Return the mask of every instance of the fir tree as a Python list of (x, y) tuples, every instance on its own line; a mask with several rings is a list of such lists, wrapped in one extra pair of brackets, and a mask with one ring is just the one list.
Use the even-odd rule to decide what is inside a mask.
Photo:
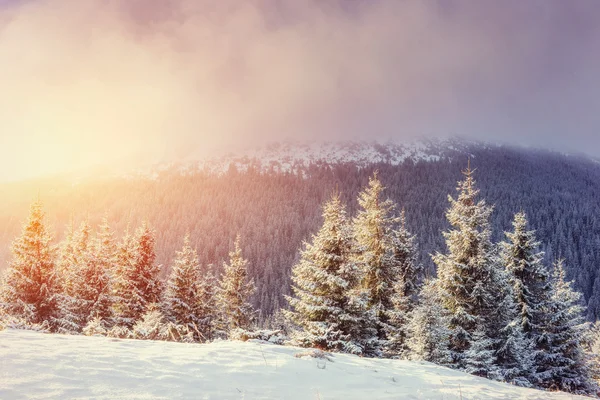
[(101, 223), (96, 232), (94, 244), (96, 256), (98, 261), (103, 267), (107, 271), (111, 274), (115, 273), (117, 261), (118, 248), (114, 238), (114, 234), (108, 222), (108, 218), (104, 216)]
[(548, 273), (542, 262), (544, 253), (538, 251), (539, 245), (535, 238), (535, 231), (527, 229), (527, 219), (525, 213), (520, 212), (515, 215), (513, 223), (514, 231), (505, 233), (509, 242), (502, 243), (502, 260), (509, 275), (510, 282), (513, 288), (513, 292), (518, 306), (522, 329), (535, 342), (538, 329), (539, 319), (549, 292)]
[(448, 317), (441, 303), (437, 280), (430, 280), (424, 284), (420, 292), (419, 301), (410, 316), (407, 328), (407, 338), (406, 343), (408, 347), (408, 358), (412, 360), (426, 361), (436, 363), (442, 365), (446, 365), (451, 362), (450, 355), (448, 348), (448, 343), (450, 332), (448, 326)]
[(52, 329), (59, 329), (61, 324), (58, 297), (60, 290), (56, 272), (56, 253), (52, 241), (52, 236), (45, 225), (42, 204), (38, 199), (31, 207), (29, 218), (23, 228), (22, 233), (12, 244), (12, 255), (2, 291), (1, 304), (6, 314), (20, 319), (26, 324), (46, 324)]
[(491, 379), (496, 379), (496, 359), (493, 348), (494, 344), (487, 334), (485, 328), (479, 324), (472, 335), (472, 342), (465, 354), (465, 372), (475, 375)]
[(185, 326), (189, 331), (194, 333), (194, 339), (200, 342), (212, 339), (212, 325), (211, 316), (214, 312), (214, 300), (212, 290), (214, 284), (210, 276), (203, 276), (201, 267), (198, 260), (197, 252), (191, 247), (189, 235), (184, 238), (183, 248), (177, 252), (165, 289), (163, 303), (164, 314), (173, 324)]
[(530, 387), (531, 383), (529, 379), (533, 368), (533, 362), (535, 354), (533, 348), (533, 343), (526, 336), (523, 331), (512, 289), (507, 282), (506, 291), (503, 295), (500, 293), (498, 306), (495, 312), (489, 315), (491, 318), (496, 320), (497, 335), (493, 336), (496, 361), (495, 379), (521, 386)]
[(591, 371), (585, 351), (586, 340), (589, 328), (583, 317), (583, 308), (580, 304), (581, 300), (581, 294), (573, 290), (570, 282), (566, 281), (562, 259), (554, 264), (551, 297), (546, 306), (546, 317), (537, 343), (541, 351), (538, 352), (536, 362), (537, 369), (535, 375), (539, 386), (553, 390), (560, 390), (578, 394), (592, 394), (599, 390), (591, 378)]
[(400, 276), (395, 280), (401, 284), (396, 287), (394, 291), (409, 299), (411, 304), (415, 303), (418, 297), (421, 287), (421, 282), (423, 270), (422, 266), (418, 262), (418, 255), (415, 242), (417, 238), (408, 231), (406, 224), (406, 219), (405, 210), (403, 209), (399, 218), (400, 224), (399, 228), (394, 230), (391, 235), (391, 254), (387, 257), (391, 258), (392, 270)]
[[(543, 253), (538, 250), (539, 244), (535, 238), (535, 231), (527, 229), (528, 222), (525, 213), (520, 212), (515, 215), (513, 222), (514, 232), (505, 232), (508, 241), (501, 243), (501, 260), (505, 267), (512, 293), (512, 297), (515, 309), (515, 318), (505, 329), (510, 331), (506, 345), (512, 345), (514, 356), (508, 358), (521, 359), (521, 372), (517, 374), (517, 363), (513, 362), (514, 368), (506, 370), (505, 380), (509, 381), (513, 380), (526, 387), (527, 383), (526, 378), (532, 380), (531, 374), (535, 371), (536, 360), (541, 356), (544, 349), (540, 347), (540, 338), (542, 326), (547, 318), (547, 304), (550, 299), (551, 287), (546, 268), (542, 263)], [(499, 359), (505, 360), (508, 347), (504, 347), (501, 351)]]
[(391, 308), (387, 310), (386, 321), (384, 327), (386, 335), (385, 351), (388, 356), (399, 358), (405, 358), (408, 353), (408, 347), (406, 342), (407, 334), (407, 325), (412, 311), (416, 303), (420, 287), (420, 277), (422, 269), (417, 260), (417, 254), (414, 242), (415, 238), (407, 231), (404, 209), (400, 218), (401, 223), (399, 229), (392, 231), (391, 250), (388, 255), (390, 264), (396, 275), (390, 300)]
[(359, 274), (356, 266), (351, 257), (352, 245), (352, 231), (347, 219), (345, 207), (337, 193), (323, 206), (323, 225), (317, 234), (313, 236), (312, 243), (305, 243), (300, 260), (292, 269), (292, 276), (294, 297), (286, 297), (293, 310), (284, 310), (286, 318), (301, 329), (295, 337), (302, 346), (360, 354), (371, 354), (376, 352), (376, 331), (368, 314), (366, 299), (356, 287), (359, 281)]
[(254, 280), (248, 280), (248, 274), (247, 267), (248, 261), (243, 257), (240, 245), (240, 236), (238, 235), (234, 244), (234, 250), (229, 253), (229, 263), (224, 263), (224, 271), (220, 281), (217, 297), (218, 305), (221, 315), (221, 322), (222, 328), (228, 334), (235, 329), (248, 329), (254, 321), (255, 315), (255, 311), (249, 301), (255, 290)]
[(392, 254), (394, 250), (402, 251), (403, 249), (392, 249), (392, 226), (399, 220), (391, 215), (395, 207), (391, 200), (382, 200), (382, 193), (385, 189), (375, 173), (369, 180), (368, 186), (359, 194), (358, 201), (360, 209), (353, 221), (353, 229), (355, 244), (354, 254), (357, 265), (362, 274), (362, 285), (368, 296), (368, 305), (374, 314), (377, 322), (378, 338), (383, 341), (387, 340), (386, 329), (389, 311), (393, 308), (392, 299), (394, 291), (394, 283), (401, 276)]
[(155, 244), (154, 233), (145, 222), (137, 231), (135, 236), (125, 235), (117, 255), (118, 266), (115, 281), (115, 291), (116, 299), (115, 308), (117, 324), (130, 328), (139, 320), (146, 311), (148, 306), (159, 302), (161, 293), (161, 283), (159, 278), (160, 266), (155, 263)]
[[(464, 173), (465, 179), (458, 184), (458, 196), (456, 200), (449, 195), (450, 207), (445, 215), (453, 228), (444, 233), (448, 250), (447, 254), (436, 254), (433, 258), (438, 270), (441, 303), (450, 315), (449, 325), (450, 329), (449, 347), (452, 357), (452, 365), (460, 369), (467, 369), (467, 353), (476, 339), (474, 335), (478, 327), (487, 331), (488, 316), (495, 307), (496, 295), (499, 289), (494, 281), (494, 270), (495, 254), (491, 239), (491, 229), (489, 220), (493, 207), (487, 205), (483, 200), (477, 201), (478, 191), (475, 187), (473, 172), (469, 167)], [(484, 340), (481, 336), (476, 340)]]

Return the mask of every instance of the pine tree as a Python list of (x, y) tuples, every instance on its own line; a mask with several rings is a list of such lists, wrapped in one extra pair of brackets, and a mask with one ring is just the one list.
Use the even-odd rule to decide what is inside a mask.
[(448, 343), (450, 332), (448, 325), (448, 317), (441, 303), (437, 280), (430, 280), (424, 284), (420, 292), (419, 301), (410, 316), (407, 328), (407, 338), (406, 343), (408, 347), (408, 358), (412, 360), (426, 361), (442, 365), (446, 365), (451, 362), (450, 353), (448, 349)]
[(410, 315), (417, 301), (420, 288), (420, 279), (422, 268), (418, 263), (414, 236), (409, 233), (406, 227), (405, 211), (402, 210), (399, 229), (392, 231), (391, 250), (388, 255), (389, 262), (396, 275), (390, 300), (391, 308), (386, 311), (386, 322), (384, 327), (386, 335), (385, 351), (388, 356), (399, 358), (406, 358), (409, 349), (406, 342), (407, 336), (407, 327)]
[(118, 298), (115, 295), (115, 282), (117, 271), (117, 262), (118, 248), (114, 238), (114, 234), (110, 227), (106, 215), (97, 230), (92, 246), (91, 250), (94, 256), (93, 261), (89, 266), (93, 268), (92, 274), (95, 276), (96, 285), (94, 285), (97, 296), (95, 302), (96, 306), (91, 310), (90, 317), (100, 317), (108, 328), (114, 324), (114, 311), (113, 307)]
[(93, 242), (90, 236), (91, 229), (86, 221), (82, 226), (75, 242), (79, 261), (78, 275), (76, 279), (77, 284), (73, 292), (75, 297), (78, 301), (79, 307), (79, 314), (84, 326), (92, 319), (96, 317), (100, 318), (105, 321), (110, 321), (112, 317), (112, 305), (114, 301), (112, 293), (112, 280), (110, 268), (107, 267), (104, 253), (107, 249), (103, 249), (102, 238), (97, 238)]
[(444, 233), (448, 250), (447, 254), (436, 254), (433, 258), (438, 270), (441, 303), (450, 315), (449, 325), (450, 329), (449, 348), (452, 358), (452, 365), (460, 369), (466, 369), (469, 362), (467, 358), (473, 353), (467, 353), (475, 340), (483, 340), (482, 336), (475, 339), (475, 333), (479, 326), (488, 334), (488, 317), (496, 306), (498, 288), (494, 278), (495, 249), (491, 241), (491, 229), (489, 220), (493, 207), (487, 205), (484, 200), (476, 201), (479, 192), (475, 187), (473, 172), (469, 167), (464, 173), (465, 179), (458, 184), (458, 196), (456, 200), (449, 195), (450, 207), (445, 215), (453, 228)]
[(416, 238), (408, 230), (406, 226), (406, 219), (405, 210), (403, 209), (399, 218), (400, 224), (399, 228), (392, 231), (391, 238), (391, 251), (389, 256), (393, 271), (400, 276), (395, 280), (401, 284), (394, 290), (397, 294), (400, 288), (400, 294), (409, 299), (411, 304), (415, 303), (418, 297), (421, 287), (421, 282), (423, 271), (422, 265), (417, 262), (417, 249), (415, 244)]
[(12, 256), (6, 276), (1, 298), (1, 304), (6, 314), (20, 319), (26, 324), (46, 324), (52, 329), (59, 329), (60, 321), (58, 297), (60, 290), (56, 272), (56, 252), (52, 243), (52, 236), (45, 225), (42, 204), (38, 199), (31, 207), (29, 218), (23, 228), (22, 233), (12, 244)]
[(581, 294), (573, 290), (570, 282), (566, 281), (562, 259), (554, 264), (551, 295), (550, 299), (546, 306), (546, 319), (541, 328), (542, 333), (538, 339), (538, 345), (541, 350), (537, 355), (536, 363), (537, 369), (535, 377), (539, 386), (553, 390), (560, 390), (578, 394), (594, 394), (598, 389), (590, 376), (592, 371), (589, 364), (585, 350), (586, 341), (589, 328), (583, 317), (583, 308), (580, 304), (581, 300)]
[(103, 267), (103, 268), (111, 273), (111, 274), (115, 272), (117, 261), (118, 248), (115, 241), (114, 234), (108, 222), (108, 218), (104, 216), (101, 223), (96, 232), (94, 243), (95, 250), (98, 261)]
[(294, 297), (286, 297), (293, 310), (284, 310), (287, 320), (299, 327), (301, 331), (297, 333), (296, 338), (300, 345), (328, 350), (342, 351), (357, 354), (371, 354), (376, 352), (376, 333), (372, 319), (368, 313), (365, 296), (357, 288), (360, 277), (356, 265), (351, 258), (352, 246), (352, 231), (347, 219), (345, 207), (336, 192), (323, 208), (323, 225), (317, 234), (313, 236), (312, 243), (305, 243), (300, 260), (292, 269), (292, 276)]
[(373, 177), (369, 179), (368, 187), (359, 194), (358, 201), (360, 209), (353, 221), (353, 229), (355, 244), (354, 255), (357, 265), (362, 274), (362, 285), (368, 296), (368, 306), (375, 315), (377, 325), (378, 337), (382, 342), (387, 339), (386, 330), (390, 310), (393, 308), (392, 299), (394, 292), (394, 285), (400, 274), (392, 254), (396, 250), (402, 251), (403, 249), (393, 249), (392, 244), (392, 227), (399, 220), (391, 215), (395, 207), (390, 200), (382, 200), (382, 194), (385, 189), (375, 173)]
[(201, 267), (198, 260), (197, 252), (190, 245), (189, 233), (184, 239), (183, 248), (177, 252), (171, 270), (164, 293), (163, 306), (164, 313), (168, 320), (175, 324), (187, 327), (188, 331), (193, 332), (195, 341), (206, 341), (212, 339), (212, 325), (211, 316), (214, 312), (214, 300), (212, 290), (213, 284), (211, 276), (203, 276)]
[(116, 299), (115, 308), (117, 324), (130, 328), (140, 319), (150, 305), (158, 303), (161, 295), (160, 266), (155, 263), (155, 245), (154, 232), (145, 222), (137, 231), (133, 237), (128, 234), (124, 237), (117, 255), (118, 266), (115, 281), (115, 291)]
[[(528, 222), (525, 213), (520, 212), (515, 215), (513, 222), (514, 232), (505, 232), (508, 241), (501, 243), (501, 260), (505, 267), (512, 293), (513, 302), (516, 308), (516, 314), (514, 320), (506, 329), (512, 330), (511, 335), (515, 346), (513, 353), (520, 355), (522, 362), (521, 371), (515, 379), (520, 384), (526, 387), (525, 377), (528, 381), (536, 379), (532, 375), (536, 368), (536, 363), (544, 349), (539, 345), (542, 326), (547, 318), (547, 304), (550, 299), (551, 289), (548, 273), (542, 262), (544, 254), (538, 250), (539, 244), (535, 238), (535, 231), (527, 229)], [(510, 381), (509, 376), (504, 379)], [(519, 346), (518, 340), (522, 340)]]
[(224, 263), (224, 271), (220, 281), (217, 297), (218, 307), (221, 314), (221, 322), (222, 328), (227, 334), (236, 329), (248, 329), (254, 321), (255, 316), (255, 312), (249, 301), (256, 289), (253, 280), (248, 280), (248, 274), (247, 267), (248, 261), (243, 257), (240, 245), (240, 237), (238, 234), (234, 246), (234, 250), (229, 253), (229, 263)]
[(533, 343), (524, 334), (518, 312), (518, 308), (514, 300), (514, 295), (508, 283), (506, 286), (507, 290), (503, 296), (499, 296), (499, 303), (496, 312), (490, 315), (490, 317), (497, 320), (497, 335), (493, 338), (495, 339), (494, 346), (496, 361), (495, 379), (502, 381), (511, 383), (519, 386), (530, 387), (531, 383), (529, 379), (533, 368), (533, 361), (535, 354), (533, 347)]
[(527, 229), (527, 219), (525, 213), (520, 212), (515, 215), (513, 223), (514, 232), (505, 232), (508, 242), (502, 243), (502, 260), (509, 275), (510, 281), (518, 307), (523, 331), (535, 342), (538, 331), (537, 326), (549, 291), (548, 278), (548, 272), (542, 263), (543, 253), (538, 251), (539, 245), (535, 238), (535, 231)]
[(472, 335), (472, 342), (469, 348), (465, 353), (465, 372), (475, 375), (487, 378), (494, 379), (496, 378), (496, 359), (493, 348), (494, 344), (487, 334), (485, 328), (479, 324)]

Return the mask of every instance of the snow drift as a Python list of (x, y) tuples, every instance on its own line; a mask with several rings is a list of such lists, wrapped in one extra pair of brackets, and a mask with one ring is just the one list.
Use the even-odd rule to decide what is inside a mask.
[(299, 353), (311, 353), (307, 349), (279, 346), (263, 342), (243, 342), (223, 341), (206, 344), (190, 344), (114, 339), (103, 337), (52, 335), (34, 332), (8, 329), (0, 333), (0, 399), (273, 399), (438, 399), (442, 400), (511, 399), (544, 400), (584, 398), (570, 394), (544, 392), (491, 381), (428, 363), (380, 359), (368, 359), (350, 355), (334, 354), (329, 359), (306, 356), (298, 357)]

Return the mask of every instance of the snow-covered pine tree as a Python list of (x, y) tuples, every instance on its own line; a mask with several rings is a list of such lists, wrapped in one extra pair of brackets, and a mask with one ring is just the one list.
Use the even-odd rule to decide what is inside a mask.
[(284, 310), (285, 318), (301, 330), (295, 334), (296, 341), (301, 345), (307, 347), (316, 347), (324, 350), (341, 351), (356, 354), (372, 354), (376, 352), (378, 341), (373, 319), (369, 314), (365, 299), (360, 289), (356, 289), (360, 280), (360, 274), (352, 258), (352, 230), (346, 215), (346, 208), (336, 192), (323, 208), (323, 225), (317, 234), (313, 236), (312, 243), (305, 243), (300, 260), (292, 269), (293, 297), (286, 297), (293, 310)]
[(515, 300), (519, 309), (520, 321), (523, 331), (531, 340), (536, 341), (538, 332), (537, 326), (550, 290), (548, 272), (542, 262), (544, 254), (538, 250), (539, 244), (535, 237), (535, 231), (527, 229), (528, 222), (525, 213), (520, 212), (515, 215), (513, 222), (514, 232), (505, 232), (508, 241), (501, 244), (502, 249), (501, 256), (502, 262), (509, 274), (509, 279), (514, 292)]
[(136, 232), (135, 236), (125, 235), (117, 255), (117, 273), (115, 279), (115, 291), (116, 301), (114, 309), (116, 314), (116, 324), (130, 328), (145, 314), (148, 306), (159, 302), (162, 288), (159, 276), (161, 267), (155, 263), (155, 245), (154, 232), (146, 222)]
[(382, 200), (382, 194), (385, 189), (375, 173), (369, 180), (368, 186), (359, 194), (358, 201), (360, 208), (353, 222), (354, 247), (353, 252), (355, 261), (362, 275), (361, 283), (368, 296), (368, 305), (376, 317), (378, 336), (382, 343), (387, 340), (386, 327), (390, 311), (393, 307), (392, 298), (394, 291), (394, 285), (400, 274), (392, 254), (396, 250), (402, 249), (392, 249), (392, 227), (399, 220), (391, 214), (396, 206), (389, 200)]
[(492, 378), (520, 386), (528, 387), (532, 385), (529, 379), (533, 368), (533, 362), (535, 354), (531, 340), (526, 337), (523, 331), (520, 317), (514, 294), (504, 271), (497, 270), (496, 274), (503, 284), (498, 286), (506, 289), (498, 292), (498, 307), (490, 315), (492, 328), (495, 329), (496, 334), (492, 335), (496, 361), (496, 369)]
[(487, 334), (484, 326), (480, 325), (477, 327), (472, 335), (472, 342), (465, 354), (465, 372), (475, 375), (495, 380), (497, 367), (493, 341)]
[(406, 225), (405, 211), (403, 209), (400, 217), (400, 227), (391, 233), (391, 250), (388, 254), (390, 264), (397, 275), (393, 284), (393, 288), (390, 300), (392, 307), (387, 310), (387, 321), (384, 327), (386, 335), (385, 350), (386, 355), (395, 358), (406, 358), (409, 350), (406, 342), (407, 336), (407, 325), (412, 311), (417, 301), (420, 287), (422, 268), (418, 263), (414, 236), (407, 230)]
[(6, 275), (0, 302), (5, 313), (22, 321), (26, 324), (47, 324), (51, 329), (55, 330), (59, 328), (59, 311), (58, 296), (60, 290), (56, 272), (56, 253), (55, 248), (52, 244), (52, 237), (45, 224), (41, 201), (38, 200), (32, 204), (29, 217), (23, 228), (21, 235), (12, 244), (12, 255)]
[[(118, 247), (115, 241), (113, 232), (108, 222), (108, 218), (104, 216), (101, 223), (97, 229), (95, 235), (92, 245), (93, 249), (95, 268), (98, 283), (97, 287), (98, 299), (100, 300), (102, 295), (102, 300), (98, 301), (98, 306), (91, 311), (92, 317), (100, 318), (106, 327), (111, 327), (114, 323), (114, 304), (117, 300), (114, 291), (117, 269), (117, 265)], [(107, 308), (104, 306), (111, 305)]]
[(562, 259), (554, 263), (551, 297), (546, 306), (546, 317), (537, 343), (541, 351), (537, 353), (535, 378), (537, 379), (536, 383), (541, 387), (553, 390), (560, 390), (578, 394), (595, 394), (599, 389), (591, 377), (592, 372), (585, 350), (586, 341), (588, 337), (589, 326), (583, 317), (583, 308), (581, 304), (581, 294), (573, 290), (570, 282), (566, 280), (564, 268)]
[(600, 384), (600, 323), (597, 321), (589, 331), (588, 348), (588, 357), (590, 364), (590, 375), (592, 379), (597, 383), (595, 384)]
[(442, 307), (437, 280), (433, 279), (424, 283), (419, 295), (419, 301), (410, 316), (407, 328), (407, 338), (406, 343), (409, 350), (407, 355), (410, 360), (426, 361), (442, 365), (446, 365), (451, 362), (450, 353), (448, 349), (448, 343), (450, 332), (448, 326), (448, 318), (446, 310)]
[(204, 276), (198, 258), (196, 250), (191, 247), (189, 233), (184, 238), (183, 247), (176, 254), (165, 289), (163, 297), (163, 311), (167, 319), (177, 325), (185, 326), (193, 335), (195, 341), (206, 341), (212, 339), (212, 316), (215, 312), (214, 303), (212, 276)]
[(254, 321), (256, 312), (253, 307), (249, 302), (256, 289), (253, 280), (248, 280), (248, 273), (247, 268), (248, 260), (243, 257), (240, 245), (241, 238), (238, 234), (234, 244), (234, 250), (229, 253), (229, 263), (224, 263), (223, 267), (224, 269), (223, 274), (219, 282), (219, 287), (217, 293), (217, 300), (221, 328), (227, 335), (235, 329), (248, 329)]
[(495, 248), (491, 241), (491, 229), (489, 220), (493, 207), (486, 204), (484, 200), (476, 201), (479, 191), (475, 186), (473, 172), (470, 167), (464, 173), (465, 179), (458, 183), (458, 196), (456, 200), (449, 195), (450, 207), (445, 215), (453, 228), (444, 233), (448, 252), (444, 254), (437, 253), (433, 258), (437, 269), (441, 303), (450, 315), (449, 324), (450, 331), (449, 344), (452, 360), (450, 365), (460, 369), (466, 369), (469, 363), (468, 359), (473, 353), (468, 352), (475, 340), (483, 340), (483, 337), (474, 338), (475, 333), (479, 326), (487, 330), (489, 321), (488, 317), (496, 307), (497, 293), (499, 289), (494, 281)]
[(544, 308), (550, 294), (550, 287), (547, 270), (542, 263), (543, 253), (538, 251), (539, 245), (535, 238), (535, 231), (527, 229), (528, 222), (526, 216), (522, 211), (515, 215), (513, 222), (514, 232), (506, 232), (507, 241), (500, 244), (501, 250), (500, 261), (504, 266), (510, 288), (511, 298), (505, 298), (503, 304), (503, 313), (499, 317), (505, 316), (508, 322), (501, 333), (504, 340), (497, 353), (499, 359), (501, 379), (524, 386), (529, 386), (533, 371), (537, 352), (536, 345), (540, 333), (539, 326), (545, 316)]
[(75, 246), (78, 261), (77, 274), (74, 279), (75, 284), (71, 292), (72, 297), (76, 300), (76, 313), (78, 316), (78, 321), (82, 329), (94, 318), (100, 318), (107, 323), (111, 321), (112, 317), (112, 307), (114, 300), (112, 293), (112, 278), (110, 272), (106, 267), (99, 254), (102, 249), (97, 238), (94, 242), (90, 236), (91, 229), (86, 220), (82, 225), (75, 238)]
[(117, 260), (118, 249), (113, 232), (106, 216), (104, 216), (96, 232), (94, 243), (95, 250), (98, 261), (106, 270), (112, 273), (115, 271)]

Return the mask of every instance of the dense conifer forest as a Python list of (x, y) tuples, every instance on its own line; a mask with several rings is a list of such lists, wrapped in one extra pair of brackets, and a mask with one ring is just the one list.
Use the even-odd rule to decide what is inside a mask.
[(6, 206), (0, 212), (0, 254), (6, 266), (11, 242), (18, 233), (31, 201), (39, 195), (45, 204), (49, 225), (59, 239), (65, 238), (67, 231), (87, 219), (91, 226), (99, 225), (105, 216), (118, 238), (145, 221), (156, 231), (156, 256), (164, 279), (186, 232), (190, 233), (190, 244), (196, 250), (203, 270), (210, 269), (218, 275), (237, 234), (241, 236), (242, 247), (249, 261), (248, 270), (257, 287), (251, 303), (261, 311), (261, 321), (285, 304), (284, 296), (290, 294), (290, 270), (297, 260), (302, 242), (316, 232), (322, 222), (320, 212), (322, 203), (337, 189), (352, 215), (357, 209), (357, 194), (375, 170), (386, 188), (384, 195), (406, 210), (406, 226), (416, 237), (417, 257), (428, 275), (433, 275), (435, 268), (430, 255), (445, 248), (441, 232), (449, 226), (444, 216), (448, 194), (452, 193), (469, 157), (476, 171), (481, 194), (495, 208), (490, 218), (493, 241), (500, 241), (511, 227), (512, 215), (521, 210), (527, 214), (531, 227), (536, 229), (546, 263), (564, 257), (567, 276), (584, 295), (588, 319), (595, 320), (600, 313), (600, 280), (598, 274), (600, 253), (600, 165), (592, 160), (543, 151), (491, 146), (471, 146), (463, 152), (453, 152), (437, 161), (406, 161), (400, 165), (380, 163), (360, 168), (354, 164), (314, 165), (295, 173), (261, 172), (255, 169), (239, 172), (233, 169), (222, 175), (202, 174), (185, 175), (166, 170), (155, 179), (129, 178), (107, 178), (103, 180), (84, 180), (76, 184), (62, 180), (3, 185)]

